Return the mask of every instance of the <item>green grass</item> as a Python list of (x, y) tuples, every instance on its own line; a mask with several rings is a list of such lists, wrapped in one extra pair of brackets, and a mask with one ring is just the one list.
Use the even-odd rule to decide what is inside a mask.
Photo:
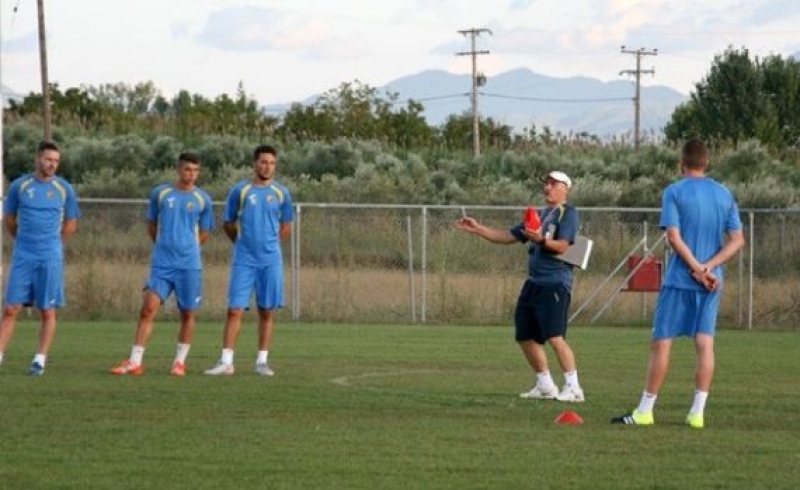
[[(717, 338), (717, 375), (706, 413), (706, 430), (692, 430), (681, 424), (692, 399), (694, 352), (688, 339), (676, 343), (670, 375), (657, 405), (657, 426), (641, 428), (611, 426), (608, 418), (633, 408), (638, 401), (649, 351), (649, 332), (645, 329), (576, 327), (571, 335), (588, 401), (580, 406), (518, 399), (517, 393), (529, 387), (532, 379), (507, 327), (375, 326), (279, 324), (270, 363), (278, 374), (269, 380), (252, 373), (255, 338), (252, 317), (240, 335), (236, 377), (212, 378), (199, 374), (217, 360), (222, 325), (200, 324), (189, 360), (190, 374), (182, 379), (168, 377), (177, 325), (158, 323), (145, 359), (149, 372), (141, 379), (108, 375), (109, 368), (128, 354), (134, 323), (62, 323), (44, 378), (30, 378), (25, 374), (35, 342), (36, 324), (21, 322), (0, 373), (0, 488), (58, 489), (233, 488), (437, 489), (538, 488), (797, 488), (800, 481), (800, 394), (797, 373), (798, 334), (785, 332), (757, 333), (723, 331)], [(552, 421), (564, 409), (576, 409), (586, 421), (583, 426), (559, 426)]]

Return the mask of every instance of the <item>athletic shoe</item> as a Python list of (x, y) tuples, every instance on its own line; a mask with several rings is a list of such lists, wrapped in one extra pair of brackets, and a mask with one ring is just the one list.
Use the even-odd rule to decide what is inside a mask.
[(700, 429), (704, 428), (704, 415), (701, 413), (697, 414), (691, 414), (687, 415), (686, 419), (686, 423), (690, 428)]
[(585, 401), (584, 394), (583, 390), (579, 387), (577, 387), (567, 384), (562, 388), (560, 392), (556, 398), (558, 401), (572, 403), (580, 403)]
[(264, 363), (256, 363), (255, 367), (255, 371), (258, 375), (265, 376), (274, 376), (275, 372), (271, 370), (266, 362)]
[(635, 410), (629, 414), (618, 416), (611, 419), (611, 423), (615, 424), (636, 425), (640, 426), (655, 425), (654, 417), (652, 411), (645, 413), (641, 413)]
[(45, 367), (40, 364), (37, 362), (33, 362), (30, 367), (28, 373), (31, 376), (40, 376), (44, 375)]
[(186, 368), (185, 364), (178, 361), (175, 361), (172, 366), (170, 373), (170, 375), (175, 376), (182, 377), (186, 375)]
[(136, 364), (129, 360), (131, 359), (125, 359), (120, 364), (113, 368), (112, 367), (111, 373), (114, 375), (125, 375), (129, 374), (133, 376), (140, 376), (144, 374), (144, 368), (142, 364)]
[(529, 392), (520, 393), (520, 398), (529, 399), (557, 399), (559, 394), (558, 388), (554, 385), (549, 390), (542, 389), (537, 383)]
[(233, 364), (227, 364), (220, 361), (214, 367), (204, 371), (205, 375), (219, 376), (220, 375), (233, 375), (235, 372), (235, 368)]

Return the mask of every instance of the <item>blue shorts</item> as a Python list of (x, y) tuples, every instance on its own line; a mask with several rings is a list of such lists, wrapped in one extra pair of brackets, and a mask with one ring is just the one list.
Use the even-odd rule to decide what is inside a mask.
[(228, 302), (229, 309), (248, 309), (253, 291), (255, 294), (257, 307), (262, 310), (269, 310), (284, 307), (284, 290), (283, 265), (279, 264), (271, 267), (262, 267), (232, 266), (229, 283)]
[(532, 340), (539, 344), (543, 344), (552, 337), (566, 337), (568, 315), (571, 299), (570, 289), (562, 285), (535, 285), (530, 281), (526, 281), (520, 293), (515, 312), (515, 341), (520, 342)]
[(6, 290), (5, 305), (16, 305), (35, 306), (41, 310), (48, 310), (65, 306), (63, 259), (53, 259), (35, 260), (14, 258), (12, 262)]
[(653, 328), (653, 340), (669, 339), (681, 336), (693, 337), (700, 333), (712, 336), (715, 334), (717, 316), (722, 292), (694, 291), (669, 287), (664, 287), (659, 294), (654, 315)]
[(163, 304), (173, 291), (176, 297), (178, 308), (183, 311), (192, 311), (200, 308), (202, 301), (202, 270), (188, 270), (157, 268), (152, 268), (144, 289), (151, 291), (160, 298)]

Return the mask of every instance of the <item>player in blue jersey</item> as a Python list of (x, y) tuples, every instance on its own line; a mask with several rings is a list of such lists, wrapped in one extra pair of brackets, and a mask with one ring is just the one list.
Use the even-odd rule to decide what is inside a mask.
[[(544, 178), (544, 190), (547, 207), (539, 211), (541, 226), (538, 230), (529, 230), (521, 223), (509, 229), (495, 229), (484, 226), (469, 216), (457, 221), (454, 227), (477, 235), (492, 243), (509, 244), (530, 242), (528, 265), (529, 273), (520, 293), (515, 312), (515, 338), (535, 375), (533, 388), (519, 395), (524, 399), (554, 399), (565, 402), (584, 402), (584, 393), (580, 385), (573, 352), (566, 340), (566, 335), (573, 279), (573, 266), (554, 257), (566, 251), (574, 242), (579, 228), (579, 213), (567, 200), (572, 181), (564, 172), (553, 171)], [(544, 346), (548, 342), (555, 353), (565, 378), (565, 383), (560, 392), (551, 376)]]
[(48, 353), (56, 332), (57, 320), (56, 309), (65, 306), (63, 244), (77, 229), (77, 223), (80, 213), (75, 192), (67, 181), (56, 175), (59, 166), (61, 151), (55, 143), (45, 141), (38, 145), (34, 172), (16, 179), (10, 186), (4, 202), (5, 226), (11, 236), (15, 238), (10, 274), (8, 279), (2, 321), (0, 325), (0, 364), (2, 362), (5, 350), (13, 335), (18, 315), (24, 306), (35, 305), (40, 312), (40, 325), (38, 347), (28, 373), (35, 376), (44, 374)]
[(628, 414), (613, 418), (611, 422), (632, 425), (654, 425), (653, 408), (668, 371), (671, 347), (675, 337), (684, 336), (693, 337), (697, 356), (694, 399), (685, 423), (694, 428), (704, 428), (704, 410), (714, 371), (714, 337), (723, 281), (723, 264), (733, 257), (744, 245), (738, 207), (733, 195), (726, 187), (705, 175), (709, 162), (708, 150), (702, 141), (690, 140), (683, 146), (681, 162), (683, 178), (669, 186), (663, 192), (660, 225), (666, 232), (668, 241), (676, 256), (668, 265), (662, 290), (659, 295), (654, 316), (650, 360), (648, 366), (645, 390), (636, 409)]
[(146, 345), (152, 331), (152, 325), (161, 306), (174, 291), (180, 313), (180, 325), (176, 354), (171, 370), (171, 375), (184, 376), (186, 371), (186, 361), (195, 329), (195, 312), (201, 306), (202, 294), (202, 274), (201, 245), (206, 242), (213, 227), (213, 209), (211, 197), (196, 185), (199, 175), (201, 163), (197, 155), (183, 152), (178, 158), (176, 167), (177, 182), (159, 185), (152, 190), (147, 215), (147, 231), (154, 244), (149, 277), (144, 287), (143, 300), (130, 357), (111, 370), (114, 375), (140, 375), (144, 373), (143, 358)]
[(249, 308), (250, 300), (254, 293), (258, 314), (258, 351), (255, 367), (257, 374), (265, 376), (275, 375), (268, 365), (268, 355), (275, 322), (275, 310), (284, 306), (284, 286), (281, 242), (290, 236), (293, 217), (293, 206), (290, 191), (274, 179), (277, 166), (277, 153), (274, 147), (264, 145), (256, 148), (253, 155), (254, 173), (252, 179), (241, 181), (234, 185), (228, 195), (225, 208), (223, 230), (234, 245), (229, 284), (227, 316), (224, 331), (221, 357), (216, 366), (204, 372), (209, 375), (234, 375), (234, 351), (244, 311)]

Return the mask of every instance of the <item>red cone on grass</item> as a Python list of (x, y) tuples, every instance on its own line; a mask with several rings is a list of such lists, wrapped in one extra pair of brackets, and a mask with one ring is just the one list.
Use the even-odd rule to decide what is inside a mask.
[(540, 219), (538, 213), (534, 207), (528, 207), (525, 214), (524, 221), (525, 228), (532, 231), (538, 231), (541, 225)]
[(583, 419), (578, 413), (568, 410), (563, 412), (555, 419), (554, 423), (561, 425), (579, 425), (583, 424)]

